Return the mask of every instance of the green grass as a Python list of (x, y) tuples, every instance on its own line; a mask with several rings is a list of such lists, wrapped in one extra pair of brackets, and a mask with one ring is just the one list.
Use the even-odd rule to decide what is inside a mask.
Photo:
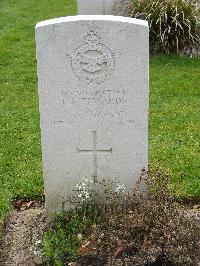
[[(10, 203), (12, 199), (19, 198), (35, 199), (43, 197), (43, 189), (39, 119), (35, 53), (34, 26), (39, 21), (51, 18), (76, 14), (76, 6), (74, 0), (41, 1), (37, 0), (0, 0), (0, 88), (1, 112), (1, 131), (0, 192), (0, 219), (3, 219), (10, 209)], [(158, 167), (172, 174), (175, 181), (179, 182), (182, 194), (195, 196), (200, 195), (199, 174), (200, 159), (198, 152), (200, 127), (199, 123), (198, 88), (200, 61), (196, 59), (180, 58), (172, 56), (151, 58), (151, 64), (150, 127), (150, 162), (154, 170)]]
[(177, 192), (184, 196), (200, 196), (200, 154), (199, 150), (200, 144), (200, 70), (200, 60), (196, 59), (183, 58), (172, 56), (164, 56), (160, 57), (155, 57), (151, 59), (150, 70), (150, 87), (151, 91), (150, 96), (150, 163), (153, 169), (160, 168), (173, 176), (173, 180), (178, 184)]

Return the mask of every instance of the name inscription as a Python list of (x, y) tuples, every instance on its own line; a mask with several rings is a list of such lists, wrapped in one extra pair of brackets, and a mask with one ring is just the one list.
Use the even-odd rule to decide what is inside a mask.
[(63, 105), (65, 102), (65, 97), (68, 99), (66, 100), (71, 102), (69, 103), (76, 104), (107, 104), (122, 104), (122, 105), (127, 103), (127, 100), (125, 94), (125, 90), (123, 89), (114, 90), (110, 89), (104, 89), (102, 90), (95, 89), (91, 90), (77, 90), (73, 91), (73, 90), (62, 91), (63, 101)]
[(54, 121), (55, 124), (66, 123), (71, 126), (78, 126), (83, 123), (87, 123), (88, 121), (95, 126), (120, 126), (129, 125), (133, 126), (135, 123), (135, 119), (128, 112), (127, 108), (128, 98), (125, 89), (117, 89), (115, 90), (111, 88), (101, 89), (90, 87), (91, 88), (69, 89), (63, 89), (61, 95), (61, 104), (63, 112), (61, 113), (63, 114), (61, 119)]

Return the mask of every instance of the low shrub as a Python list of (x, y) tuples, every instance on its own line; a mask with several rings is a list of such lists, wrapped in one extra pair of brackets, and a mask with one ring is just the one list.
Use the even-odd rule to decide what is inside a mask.
[(171, 189), (169, 178), (164, 175), (157, 174), (151, 177), (151, 182), (147, 179), (148, 189), (146, 193), (142, 193), (138, 188), (129, 193), (124, 192), (124, 187), (122, 184), (103, 180), (93, 184), (92, 181), (85, 181), (81, 184), (77, 184), (77, 194), (73, 194), (72, 198), (77, 200), (77, 204), (75, 208), (68, 211), (64, 211), (58, 215), (56, 221), (47, 233), (43, 241), (43, 251), (47, 260), (50, 265), (68, 265), (75, 261), (80, 265), (152, 265), (156, 262), (160, 265), (178, 265), (197, 265), (199, 248), (200, 232), (199, 228), (195, 221), (187, 218), (184, 211), (175, 200), (169, 189)]
[(150, 34), (150, 47), (152, 52), (160, 52), (168, 54), (169, 53), (177, 52), (184, 49), (185, 47), (195, 45), (195, 46), (200, 44), (200, 29), (199, 31), (200, 23), (200, 4), (198, 0), (126, 0), (123, 3), (125, 12), (128, 16), (136, 18), (141, 19), (147, 20), (149, 22)]

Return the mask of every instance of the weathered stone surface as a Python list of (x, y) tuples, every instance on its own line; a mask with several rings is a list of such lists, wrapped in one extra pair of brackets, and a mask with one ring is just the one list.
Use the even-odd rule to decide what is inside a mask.
[(116, 14), (119, 12), (118, 8), (121, 1), (119, 0), (77, 0), (78, 12), (79, 15), (107, 15)]
[(39, 90), (41, 122), (42, 146), (46, 202), (47, 211), (49, 215), (60, 208), (69, 193), (81, 179), (87, 176), (93, 176), (94, 179), (109, 178), (121, 181), (127, 189), (131, 189), (138, 179), (143, 168), (147, 169), (148, 161), (148, 35), (148, 24), (144, 21), (124, 17), (110, 16), (77, 16), (55, 19), (38, 23), (36, 27), (36, 36)]

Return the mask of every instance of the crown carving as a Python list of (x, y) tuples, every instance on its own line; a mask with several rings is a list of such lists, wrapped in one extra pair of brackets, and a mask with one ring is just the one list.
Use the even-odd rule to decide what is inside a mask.
[(96, 33), (93, 31), (90, 32), (84, 37), (85, 43), (90, 43), (94, 44), (95, 43), (99, 43), (100, 39), (100, 36)]

